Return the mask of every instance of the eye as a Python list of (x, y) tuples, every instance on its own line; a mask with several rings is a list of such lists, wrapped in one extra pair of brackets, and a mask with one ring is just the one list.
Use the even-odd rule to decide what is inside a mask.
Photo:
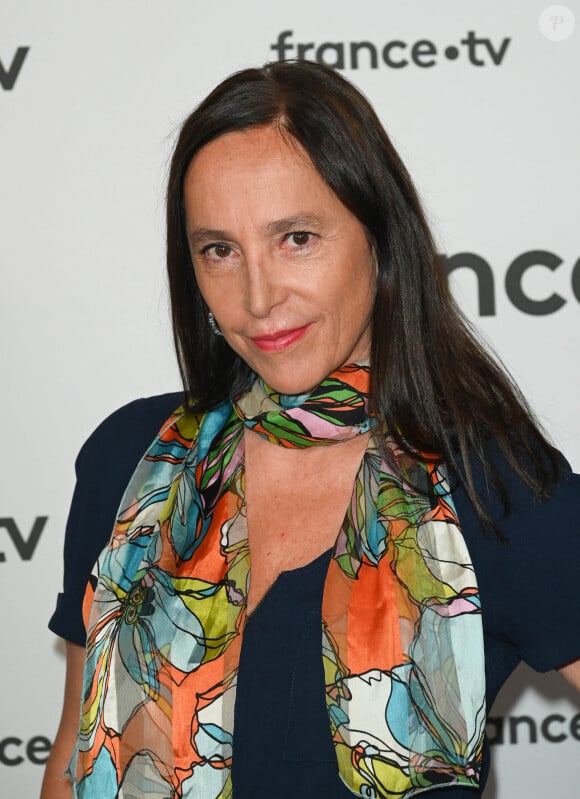
[(293, 249), (298, 249), (305, 248), (312, 244), (315, 236), (313, 233), (306, 231), (294, 231), (289, 233), (284, 237), (284, 241)]
[(216, 243), (214, 244), (207, 245), (201, 249), (201, 255), (209, 260), (216, 261), (223, 260), (231, 256), (234, 250), (228, 245), (224, 243)]

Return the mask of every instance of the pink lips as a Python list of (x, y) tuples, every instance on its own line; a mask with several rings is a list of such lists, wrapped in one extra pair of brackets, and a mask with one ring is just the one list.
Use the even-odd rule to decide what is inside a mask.
[(308, 324), (302, 327), (289, 330), (278, 331), (277, 333), (251, 338), (258, 348), (266, 352), (272, 352), (284, 350), (297, 341), (304, 335), (311, 325)]

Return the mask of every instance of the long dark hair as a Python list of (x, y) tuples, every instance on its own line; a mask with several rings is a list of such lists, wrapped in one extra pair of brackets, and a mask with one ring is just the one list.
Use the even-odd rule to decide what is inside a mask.
[(510, 504), (490, 462), (488, 442), (493, 440), (516, 473), (538, 495), (546, 491), (557, 476), (559, 461), (514, 382), (477, 340), (450, 294), (421, 205), (410, 177), (370, 104), (357, 89), (330, 67), (305, 61), (271, 63), (260, 69), (245, 69), (224, 80), (193, 112), (183, 124), (172, 159), (167, 194), (167, 256), (175, 345), (188, 402), (199, 410), (206, 410), (246, 388), (250, 376), (249, 367), (207, 324), (207, 308), (196, 283), (188, 245), (183, 203), (183, 183), (190, 161), (205, 144), (228, 132), (273, 124), (302, 144), (322, 178), (365, 228), (378, 263), (377, 292), (373, 315), (371, 364), (373, 409), (402, 447), (414, 456), (426, 451), (444, 459), (465, 488), (482, 521), (492, 521), (474, 486), (471, 463), (478, 460), (500, 492), (506, 511)]

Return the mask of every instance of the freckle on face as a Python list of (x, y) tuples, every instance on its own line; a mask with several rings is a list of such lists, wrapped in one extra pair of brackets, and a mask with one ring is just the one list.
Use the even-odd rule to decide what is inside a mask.
[[(192, 257), (198, 285), (228, 344), (275, 390), (291, 394), (308, 391), (343, 363), (367, 359), (370, 346), (370, 319), (375, 290), (375, 266), (364, 228), (322, 179), (303, 149), (274, 127), (267, 126), (223, 135), (202, 148), (191, 163), (183, 187), (188, 230), (208, 230), (220, 233), (216, 243), (225, 242), (231, 249), (232, 257), (210, 260), (201, 256), (196, 244), (192, 244)], [(313, 235), (288, 239), (276, 223), (299, 217), (310, 221), (313, 229), (293, 231)], [(263, 349), (255, 341), (263, 336), (304, 329), (302, 336), (281, 341), (282, 346)]]

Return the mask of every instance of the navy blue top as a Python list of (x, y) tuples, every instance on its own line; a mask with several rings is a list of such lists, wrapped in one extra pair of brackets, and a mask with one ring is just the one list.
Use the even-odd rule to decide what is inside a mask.
[[(277, 799), (352, 799), (352, 794), (339, 779), (326, 708), (320, 637), (322, 594), (330, 551), (303, 567), (282, 573), (247, 620), (238, 673), (232, 778), (235, 799), (259, 799), (276, 795)], [(488, 710), (503, 683), (522, 659), (538, 671), (551, 670), (580, 657), (580, 596), (577, 573), (580, 561), (580, 476), (572, 474), (567, 464), (550, 498), (538, 503), (498, 455), (494, 464), (507, 487), (512, 507), (509, 517), (502, 520), (500, 499), (489, 489), (479, 466), (473, 463), (475, 487), (508, 540), (504, 544), (492, 533), (482, 531), (474, 509), (460, 485), (453, 490), (453, 497), (477, 577), (482, 602)], [(135, 468), (165, 420), (180, 403), (181, 394), (167, 394), (132, 402), (107, 418), (83, 445), (76, 462), (77, 481), (66, 529), (64, 587), (48, 627), (68, 641), (84, 645), (86, 636), (80, 610), (87, 580), (99, 553), (108, 542), (122, 496)], [(429, 791), (435, 799), (473, 799), (480, 793), (472, 789), (453, 787)], [(489, 750), (485, 748), (483, 784), (488, 770)], [(569, 575), (573, 563), (576, 573)]]

